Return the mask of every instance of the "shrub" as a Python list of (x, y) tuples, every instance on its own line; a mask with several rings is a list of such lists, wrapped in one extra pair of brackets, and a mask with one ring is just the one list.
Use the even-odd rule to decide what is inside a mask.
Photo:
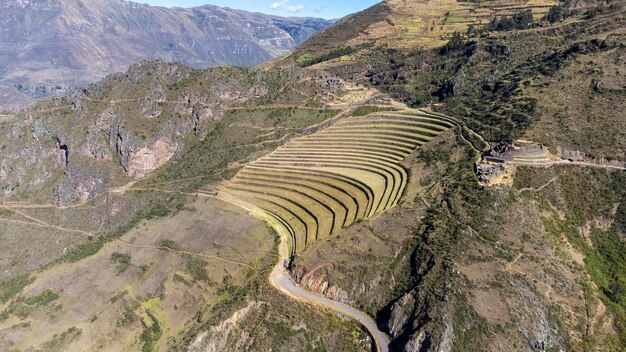
[(30, 277), (29, 275), (20, 275), (0, 284), (0, 303), (5, 303), (17, 294), (22, 291), (24, 287), (28, 285), (34, 281), (34, 277)]
[(440, 48), (439, 52), (441, 55), (445, 55), (451, 52), (459, 51), (465, 48), (466, 42), (460, 33), (455, 31), (453, 34), (452, 38), (448, 41), (446, 45), (441, 48)]
[(550, 23), (555, 23), (565, 18), (566, 14), (566, 10), (560, 5), (555, 5), (550, 8), (549, 12), (542, 18)]
[(516, 13), (511, 16), (504, 16), (499, 19), (496, 17), (493, 18), (489, 25), (484, 28), (488, 31), (507, 31), (515, 29), (525, 29), (530, 28), (534, 21), (533, 17), (532, 10), (528, 9), (529, 10), (522, 10)]
[(186, 265), (186, 271), (192, 278), (194, 282), (205, 282), (211, 285), (215, 284), (211, 279), (206, 268), (208, 264), (206, 261), (200, 259), (194, 258), (190, 258)]
[(111, 262), (116, 263), (117, 265), (118, 275), (123, 273), (127, 270), (131, 263), (131, 256), (127, 254), (123, 254), (115, 252), (111, 254)]
[(33, 306), (38, 305), (36, 306), (41, 306), (46, 305), (58, 299), (59, 295), (52, 291), (48, 289), (44, 291), (40, 294), (41, 295), (26, 298), (24, 301), (25, 304)]

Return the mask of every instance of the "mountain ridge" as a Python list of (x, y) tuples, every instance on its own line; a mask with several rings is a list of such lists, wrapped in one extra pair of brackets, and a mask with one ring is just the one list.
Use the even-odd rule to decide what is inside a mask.
[[(166, 61), (177, 61), (194, 68), (223, 65), (254, 66), (269, 60), (290, 50), (316, 32), (333, 23), (324, 19), (291, 17), (285, 18), (208, 5), (192, 8), (173, 8), (157, 7), (120, 0), (111, 1), (97, 0), (50, 0), (39, 2), (11, 0), (0, 5), (0, 26), (3, 30), (0, 39), (0, 84), (17, 87), (22, 92), (31, 95), (44, 95), (52, 89), (70, 91), (98, 80), (111, 73), (124, 71), (133, 63), (146, 59), (158, 59)], [(42, 86), (48, 91), (41, 94)]]

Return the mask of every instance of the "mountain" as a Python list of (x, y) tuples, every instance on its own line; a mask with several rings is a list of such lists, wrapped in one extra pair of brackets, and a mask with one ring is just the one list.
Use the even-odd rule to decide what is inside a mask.
[(0, 84), (17, 87), (25, 93), (35, 95), (45, 88), (49, 91), (79, 87), (103, 78), (107, 74), (126, 70), (129, 65), (144, 59), (158, 59), (168, 61), (179, 61), (190, 67), (199, 68), (222, 65), (253, 66), (269, 60), (292, 49), (313, 34), (330, 25), (329, 21), (312, 18), (284, 18), (212, 6), (205, 6), (189, 9), (156, 7), (119, 0), (7, 0), (0, 3)]
[(350, 15), (340, 20), (333, 26), (313, 37), (294, 50), (278, 60), (274, 61), (271, 65), (308, 65), (314, 60), (326, 55), (324, 62), (332, 57), (336, 59), (338, 54), (356, 56), (362, 51), (365, 60), (370, 48), (383, 46), (394, 49), (433, 48), (443, 46), (454, 32), (465, 32), (470, 25), (477, 26), (488, 24), (493, 18), (510, 15), (521, 9), (531, 9), (535, 17), (539, 18), (548, 12), (550, 7), (558, 3), (550, 0), (539, 0), (531, 3), (526, 1), (518, 3), (504, 0), (474, 1), (436, 0), (430, 1), (388, 0), (379, 3), (361, 12)]
[[(626, 13), (624, 1), (511, 1), (389, 0), (343, 19), (305, 41), (297, 49), (257, 68), (189, 68), (179, 63), (143, 61), (69, 96), (44, 98), (22, 111), (0, 115), (0, 239), (4, 252), (0, 259), (0, 350), (289, 351), (370, 351), (387, 347), (380, 334), (389, 336), (389, 351), (494, 351), (624, 351), (626, 344), (626, 99)], [(282, 294), (295, 281), (297, 293)]]
[[(390, 334), (393, 351), (621, 351), (626, 347), (625, 250), (626, 129), (626, 80), (624, 74), (626, 13), (624, 0), (600, 4), (593, 1), (518, 1), (418, 1), (390, 0), (343, 19), (267, 66), (320, 68), (354, 84), (374, 88), (411, 107), (425, 108), (460, 119), (461, 126), (449, 139), (438, 137), (403, 164), (414, 176), (415, 195), (407, 191), (405, 202), (376, 221), (351, 229), (334, 241), (313, 244), (295, 263), (294, 277), (305, 287), (341, 301), (348, 300), (377, 318), (380, 327)], [(479, 162), (501, 149), (524, 150), (532, 142), (540, 153), (500, 167)], [(508, 171), (487, 176), (487, 184), (476, 168), (503, 167)], [(384, 246), (364, 239), (370, 236), (390, 243)]]
[(24, 94), (18, 92), (14, 89), (8, 87), (0, 86), (0, 112), (5, 111), (12, 111), (20, 108), (27, 105), (33, 101), (31, 97)]

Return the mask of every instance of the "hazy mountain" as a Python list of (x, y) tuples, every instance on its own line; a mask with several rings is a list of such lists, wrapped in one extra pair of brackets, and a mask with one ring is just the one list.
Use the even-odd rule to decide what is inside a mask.
[(12, 111), (19, 108), (24, 106), (32, 102), (32, 98), (24, 94), (18, 92), (14, 89), (8, 87), (0, 86), (0, 112), (5, 111)]
[(179, 61), (188, 66), (198, 68), (217, 65), (254, 66), (289, 51), (313, 34), (330, 25), (330, 21), (312, 18), (284, 18), (211, 6), (206, 6), (189, 9), (156, 7), (119, 0), (5, 0), (0, 3), (0, 83), (9, 86), (21, 85), (24, 92), (34, 92), (37, 85), (44, 86), (48, 89), (65, 89), (69, 86), (81, 86), (99, 79), (110, 73), (126, 70), (129, 65), (143, 59), (158, 59), (168, 61)]

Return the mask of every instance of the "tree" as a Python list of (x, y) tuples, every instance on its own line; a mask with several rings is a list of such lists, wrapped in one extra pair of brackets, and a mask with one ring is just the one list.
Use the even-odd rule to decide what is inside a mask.
[(556, 5), (551, 7), (549, 11), (544, 17), (545, 21), (546, 20), (550, 23), (555, 23), (565, 18), (566, 14), (566, 10), (560, 5)]
[(449, 40), (447, 44), (440, 49), (440, 53), (441, 55), (445, 55), (451, 52), (460, 50), (464, 48), (466, 43), (465, 42), (465, 41), (460, 33), (455, 31), (453, 34), (452, 38)]

